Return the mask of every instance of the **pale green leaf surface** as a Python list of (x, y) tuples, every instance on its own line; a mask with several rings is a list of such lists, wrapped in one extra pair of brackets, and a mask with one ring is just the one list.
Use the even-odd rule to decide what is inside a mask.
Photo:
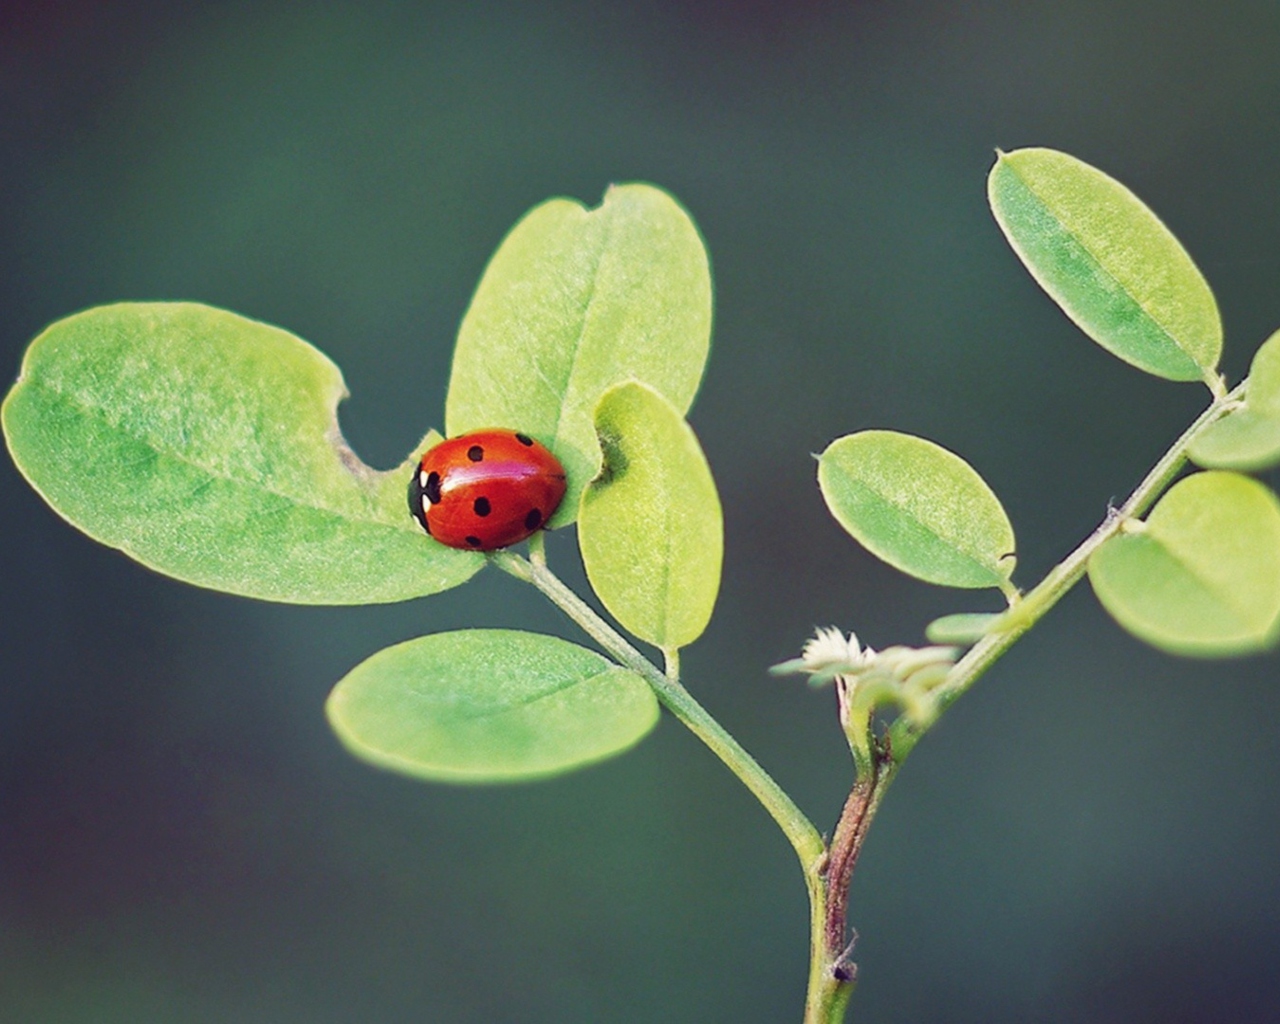
[(326, 703), (327, 717), (338, 736), (353, 754), (378, 766), (420, 778), (457, 783), (510, 782), (557, 774), (621, 753), (647, 734), (659, 718), (656, 698), (642, 678), (587, 649), (554, 637), (515, 630), (461, 630), (427, 636), (386, 648), (360, 664), (337, 684)]
[(1230, 469), (1250, 472), (1263, 470), (1280, 464), (1280, 417), (1260, 414), (1247, 405), (1211, 424), (1195, 437), (1188, 449), (1189, 457), (1201, 467), (1214, 469)]
[(611, 388), (600, 400), (595, 424), (604, 454), (604, 471), (583, 493), (578, 526), (579, 542), (589, 581), (608, 611), (632, 634), (665, 649), (681, 648), (703, 633), (712, 613), (720, 582), (723, 553), (722, 512), (716, 488), (700, 444), (678, 409), (656, 391), (634, 381)]
[(1128, 631), (1154, 646), (1173, 653), (1210, 657), (1248, 653), (1264, 649), (1274, 642), (1280, 621), (1280, 503), (1270, 490), (1253, 479), (1234, 473), (1214, 471), (1189, 476), (1170, 489), (1137, 532), (1125, 532), (1107, 541), (1089, 560), (1089, 576), (1095, 592), (1108, 612)]
[(1258, 471), (1280, 464), (1280, 330), (1263, 344), (1255, 355), (1251, 366), (1244, 405), (1208, 426), (1195, 437), (1188, 449), (1189, 455), (1196, 463), (1207, 468)]
[(1260, 346), (1251, 363), (1247, 393), (1247, 405), (1260, 414), (1280, 418), (1280, 331), (1276, 331)]
[(336, 410), (345, 390), (339, 369), (318, 350), (281, 329), (194, 303), (126, 303), (92, 309), (54, 323), (29, 346), (18, 381), (3, 403), (3, 426), (10, 452), (22, 473), (59, 514), (86, 533), (162, 573), (199, 585), (253, 597), (298, 603), (335, 604), (397, 601), (443, 590), (465, 581), (484, 564), (482, 556), (443, 547), (426, 537), (407, 512), (408, 465), (386, 474), (369, 469), (349, 450), (337, 428)]
[(952, 452), (921, 438), (886, 430), (868, 430), (836, 439), (819, 457), (818, 481), (825, 500), (835, 519), (869, 551), (902, 571), (932, 583), (963, 588), (1006, 587), (1015, 565), (1013, 529), (997, 497), (972, 467)]
[(545, 443), (566, 467), (568, 493), (549, 525), (560, 526), (574, 521), (581, 492), (601, 467), (593, 420), (599, 397), (610, 385), (635, 378), (658, 390), (683, 413), (690, 407), (703, 373), (709, 345), (711, 321), (711, 282), (705, 249), (692, 221), (668, 194), (651, 186), (636, 184), (610, 187), (601, 206), (589, 211), (573, 200), (556, 199), (536, 207), (512, 230), (490, 262), (461, 326), (446, 403), (446, 426), (450, 436), (485, 427), (517, 428)]
[(974, 643), (987, 634), (1002, 617), (1002, 613), (955, 613), (932, 620), (927, 626), (925, 631), (926, 637), (931, 643), (965, 645)]
[(1207, 282), (1173, 234), (1132, 192), (1109, 176), (1069, 155), (1047, 149), (1034, 148), (999, 154), (988, 180), (989, 201), (997, 222), (1033, 277), (1087, 335), (1120, 358), (1152, 374), (1171, 380), (1212, 382), (1222, 346), (1222, 327), (1216, 302)]

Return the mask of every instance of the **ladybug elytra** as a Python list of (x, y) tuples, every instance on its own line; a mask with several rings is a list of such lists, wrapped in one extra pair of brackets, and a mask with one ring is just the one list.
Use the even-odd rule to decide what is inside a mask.
[(408, 496), (411, 513), (428, 534), (446, 546), (484, 551), (506, 547), (524, 540), (545, 524), (565, 496), (566, 482), (563, 466), (546, 447), (525, 434), (508, 430), (490, 429), (474, 431), (444, 441), (425, 452), (410, 482)]

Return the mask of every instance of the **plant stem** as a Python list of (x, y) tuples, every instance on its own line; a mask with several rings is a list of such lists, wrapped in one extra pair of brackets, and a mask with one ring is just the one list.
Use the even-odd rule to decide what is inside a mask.
[(848, 924), (848, 894), (852, 875), (872, 820), (901, 763), (886, 747), (877, 741), (870, 762), (858, 762), (858, 773), (831, 840), (828, 858), (818, 874), (818, 900), (810, 903), (821, 908), (812, 921), (810, 974), (804, 1024), (841, 1024), (856, 983), (858, 970), (852, 956), (857, 934)]
[[(1217, 398), (1180, 436), (1163, 455), (1119, 509), (1111, 509), (1094, 532), (1053, 569), (1002, 617), (995, 630), (982, 638), (952, 669), (946, 681), (937, 691), (940, 712), (965, 693), (982, 674), (1057, 603), (1085, 573), (1091, 554), (1122, 530), (1125, 522), (1143, 514), (1175, 479), (1187, 461), (1187, 448), (1200, 431), (1235, 407), (1245, 392), (1247, 378), (1229, 393)], [(904, 756), (920, 735), (895, 727), (891, 736), (897, 757)]]
[[(1122, 530), (1125, 522), (1145, 513), (1175, 479), (1186, 463), (1189, 444), (1199, 432), (1234, 408), (1245, 393), (1247, 378), (1228, 394), (1223, 388), (1215, 392), (1215, 400), (1171, 445), (1119, 509), (1111, 509), (1096, 530), (1003, 615), (995, 630), (980, 640), (951, 670), (945, 682), (936, 690), (937, 710), (930, 724), (1054, 606), (1085, 573), (1091, 554)], [(853, 870), (871, 821), (888, 785), (924, 731), (900, 716), (882, 742), (870, 773), (860, 763), (858, 776), (832, 841), (824, 897), (827, 902), (825, 937), (826, 957), (832, 957), (847, 931), (848, 890)], [(811, 1018), (807, 1009), (806, 1024), (839, 1024), (855, 979), (850, 978), (839, 1009), (835, 1009), (840, 977), (852, 968), (851, 945), (819, 970), (811, 964), (810, 1001), (816, 996), (827, 1000)]]
[(878, 754), (870, 776), (858, 778), (845, 804), (831, 841), (827, 871), (828, 904), (824, 932), (826, 952), (832, 963), (832, 972), (837, 979), (852, 983), (856, 978), (856, 968), (851, 957), (853, 945), (847, 922), (849, 885), (868, 830), (882, 799), (898, 768), (898, 764), (888, 757)]
[[(856, 778), (828, 848), (812, 823), (751, 755), (698, 703), (679, 681), (678, 651), (664, 651), (666, 672), (656, 667), (547, 568), (541, 543), (531, 546), (531, 561), (505, 550), (492, 553), (489, 558), (502, 570), (537, 587), (623, 666), (639, 674), (650, 684), (659, 700), (733, 771), (777, 822), (800, 858), (811, 908), (810, 965), (804, 1024), (841, 1024), (856, 981), (856, 966), (852, 959), (853, 939), (848, 924), (848, 894), (853, 873), (871, 823), (886, 791), (909, 752), (927, 729), (899, 717), (882, 739), (874, 742), (870, 758), (855, 756)], [(959, 660), (935, 692), (937, 711), (929, 724), (962, 694), (1081, 579), (1093, 552), (1122, 530), (1125, 522), (1144, 513), (1176, 477), (1186, 462), (1188, 446), (1198, 432), (1234, 408), (1246, 391), (1247, 378), (1229, 393), (1215, 388), (1215, 400), (1170, 447), (1120, 508), (1111, 510), (1095, 531), (1022, 598), (1010, 591), (1011, 606), (994, 627)]]
[(806, 871), (825, 855), (825, 845), (819, 833), (802, 811), (755, 760), (693, 697), (674, 675), (667, 675), (648, 660), (545, 566), (534, 563), (508, 551), (497, 551), (490, 556), (494, 564), (510, 574), (533, 584), (609, 653), (618, 663), (642, 676), (651, 686), (659, 700), (714, 753), (746, 786), (770, 814), (790, 841)]

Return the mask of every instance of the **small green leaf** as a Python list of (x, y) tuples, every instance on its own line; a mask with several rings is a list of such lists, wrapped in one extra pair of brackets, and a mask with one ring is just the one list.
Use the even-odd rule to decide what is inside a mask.
[(351, 753), (380, 767), (429, 780), (465, 783), (520, 781), (561, 773), (621, 753), (647, 734), (658, 720), (658, 705), (650, 688), (639, 676), (578, 645), (554, 637), (518, 631), (489, 629), (456, 631), (422, 637), (384, 649), (357, 666), (334, 687), (325, 707), (330, 724)]
[(1260, 414), (1246, 405), (1211, 424), (1195, 437), (1188, 449), (1189, 457), (1201, 467), (1214, 469), (1230, 469), (1249, 472), (1264, 470), (1280, 464), (1280, 418)]
[(966, 461), (931, 441), (891, 431), (869, 430), (836, 439), (819, 457), (818, 480), (823, 496), (834, 517), (849, 533), (875, 555), (904, 572), (932, 583), (963, 588), (999, 587), (1007, 590), (1015, 562), (1013, 529), (997, 497)]
[(1280, 331), (1277, 331), (1264, 342), (1252, 359), (1247, 390), (1247, 404), (1259, 414), (1280, 418)]
[(1214, 373), (1222, 347), (1222, 329), (1216, 301), (1207, 283), (1185, 250), (1163, 223), (1127, 188), (1100, 171), (1064, 153), (1037, 148), (999, 154), (988, 181), (989, 201), (998, 224), (1035, 279), (1087, 335), (1118, 357), (1154, 375), (1177, 381), (1204, 380), (1213, 388), (1217, 383)]
[(408, 514), (405, 495), (411, 467), (376, 473), (357, 458), (340, 435), (335, 409), (346, 392), (340, 372), (323, 354), (286, 331), (196, 303), (128, 303), (92, 309), (57, 322), (33, 341), (2, 411), (5, 438), (18, 469), (59, 514), (91, 536), (160, 572), (201, 586), (264, 599), (312, 604), (352, 604), (404, 600), (459, 585), (484, 565), (480, 555), (445, 548), (426, 537)]
[(1244, 405), (1206, 428), (1195, 437), (1188, 449), (1189, 455), (1196, 463), (1206, 468), (1258, 471), (1280, 464), (1280, 331), (1276, 331), (1260, 348), (1252, 361)]
[(651, 186), (635, 184), (611, 187), (599, 208), (588, 211), (575, 201), (556, 199), (536, 207), (512, 230), (490, 262), (461, 326), (446, 403), (446, 425), (450, 436), (485, 427), (510, 427), (537, 437), (556, 454), (567, 470), (568, 492), (550, 525), (566, 525), (574, 520), (581, 492), (602, 465), (592, 418), (601, 395), (610, 385), (635, 378), (658, 390), (683, 413), (689, 409), (702, 377), (709, 345), (711, 318), (711, 280), (705, 250), (693, 222), (668, 194)]
[(1280, 622), (1280, 502), (1268, 488), (1247, 477), (1231, 472), (1204, 472), (1186, 478), (1169, 490), (1144, 523), (1109, 540), (1090, 557), (1089, 577), (1100, 602), (1123, 627), (1151, 645), (1173, 653), (1209, 657), (1249, 653), (1272, 645)]
[(956, 613), (941, 617), (930, 622), (926, 627), (925, 636), (933, 644), (968, 645), (975, 643), (991, 631), (994, 624), (1002, 618), (1002, 613)]
[(667, 650), (687, 645), (703, 632), (711, 616), (720, 583), (723, 549), (722, 513), (715, 485), (699, 443), (678, 409), (653, 389), (634, 381), (610, 388), (599, 402), (595, 422), (604, 456), (604, 470), (583, 494), (578, 527), (580, 546), (589, 581), (606, 608), (632, 634)]

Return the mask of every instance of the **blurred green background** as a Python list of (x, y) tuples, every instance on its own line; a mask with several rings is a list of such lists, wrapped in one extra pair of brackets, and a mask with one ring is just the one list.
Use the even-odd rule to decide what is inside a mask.
[[(712, 628), (684, 657), (691, 686), (825, 828), (834, 822), (850, 773), (827, 693), (765, 675), (819, 624), (838, 624), (877, 646), (916, 641), (930, 616), (992, 607), (992, 597), (937, 590), (902, 578), (865, 555), (824, 513), (810, 456), (839, 434), (876, 425), (921, 433), (963, 454), (1003, 497), (1020, 536), (1019, 582), (1027, 587), (1088, 532), (1207, 400), (1203, 388), (1151, 380), (1087, 343), (1029, 280), (987, 214), (983, 182), (996, 146), (1053, 145), (1099, 166), (1133, 187), (1182, 238), (1220, 296), (1232, 379), (1280, 319), (1280, 4), (1258, 3), (695, 2), (642, 5), (602, 0), (538, 4), (5, 4), (0, 19), (0, 296), (4, 373), (46, 323), (84, 307), (121, 299), (198, 299), (290, 328), (334, 357), (348, 376), (344, 429), (367, 461), (390, 466), (441, 416), (452, 338), (488, 256), (525, 209), (554, 194), (596, 203), (610, 181), (651, 180), (674, 192), (705, 232), (716, 278), (717, 318), (710, 369), (693, 415), (726, 507), (726, 578)], [(558, 780), (508, 789), (420, 786), (349, 760), (326, 729), (321, 704), (332, 682), (380, 646), (426, 632), (476, 624), (575, 632), (516, 582), (489, 571), (461, 590), (401, 606), (292, 609), (200, 591), (162, 578), (80, 536), (48, 510), (5, 460), (0, 467), (0, 1019), (4, 1024), (799, 1021), (806, 966), (807, 908), (791, 849), (732, 777), (672, 720), (625, 757)], [(873, 831), (852, 892), (862, 977), (852, 1019), (871, 1022), (1280, 1021), (1280, 656), (1207, 664), (1158, 655), (1118, 631), (1083, 586), (954, 708), (908, 762)], [(551, 538), (552, 561), (576, 575), (572, 534)]]

